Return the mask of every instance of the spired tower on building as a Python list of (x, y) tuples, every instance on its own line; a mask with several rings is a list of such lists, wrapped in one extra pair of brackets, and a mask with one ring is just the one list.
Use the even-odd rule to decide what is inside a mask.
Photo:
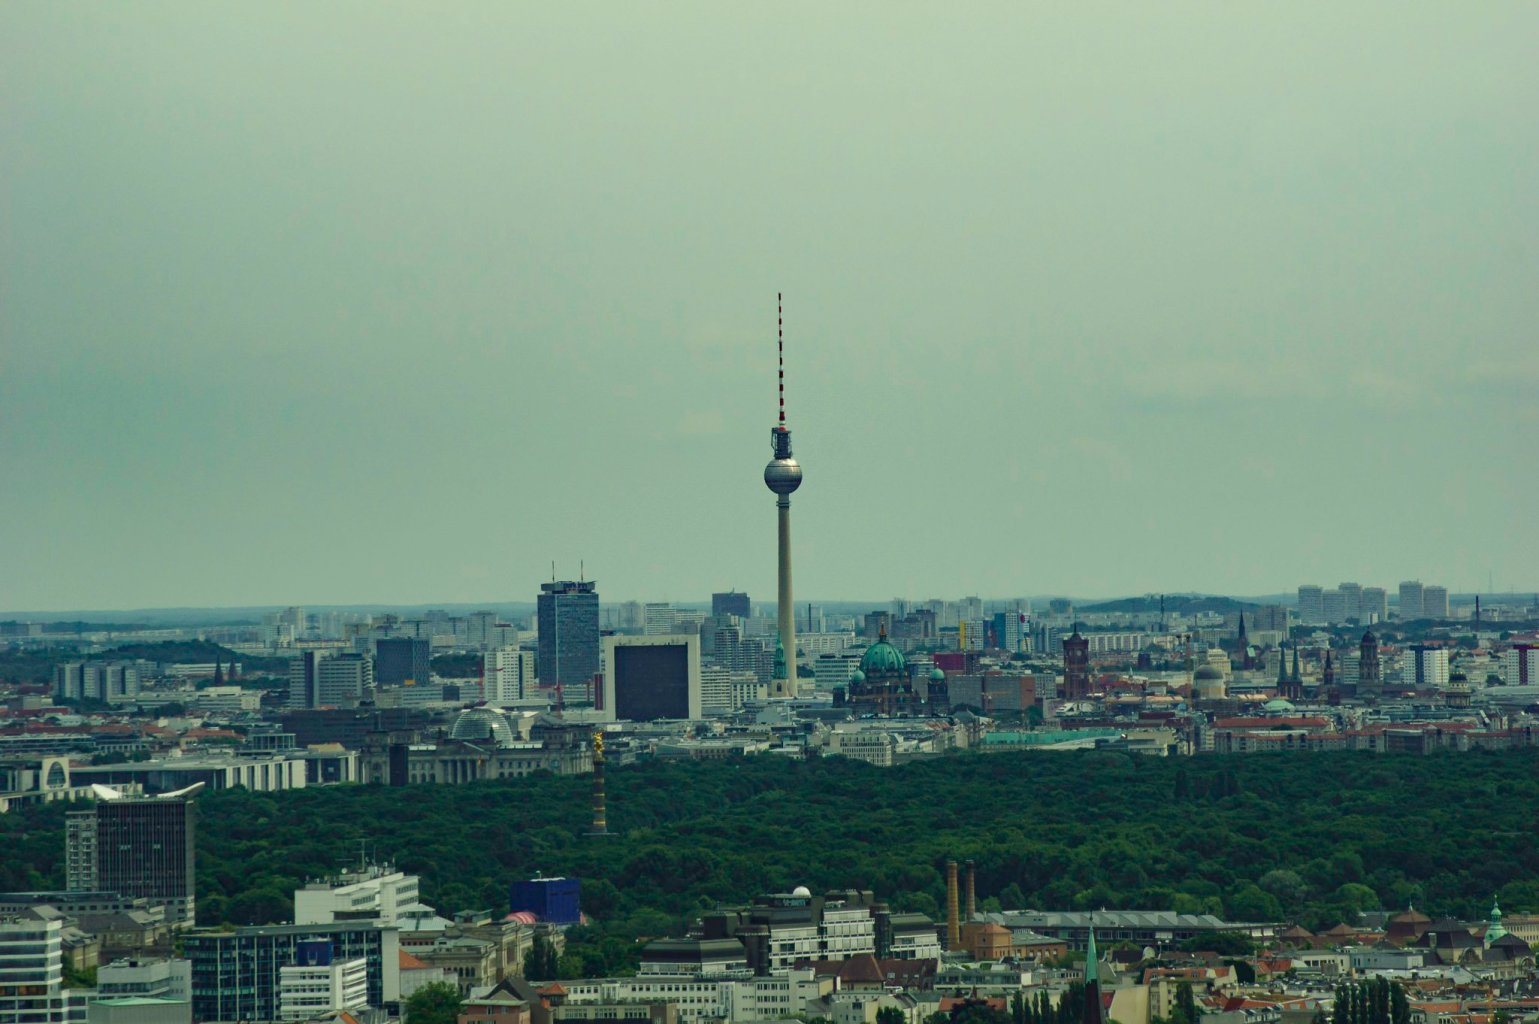
[(778, 422), (771, 432), (772, 458), (763, 471), (765, 484), (777, 496), (778, 524), (778, 593), (777, 612), (778, 642), (783, 655), (786, 672), (777, 671), (770, 684), (770, 698), (789, 698), (797, 695), (795, 627), (792, 588), (790, 528), (790, 496), (802, 483), (802, 469), (792, 455), (790, 431), (786, 426), (784, 391), (783, 330), (783, 310), (781, 296), (777, 293), (777, 341), (779, 357), (778, 382), (779, 407)]

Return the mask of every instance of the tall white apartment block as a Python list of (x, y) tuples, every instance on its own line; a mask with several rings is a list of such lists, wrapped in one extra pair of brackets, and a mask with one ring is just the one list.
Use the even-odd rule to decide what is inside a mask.
[(1531, 685), (1539, 685), (1539, 647), (1519, 644), (1502, 653), (1502, 677), (1506, 686)]
[(1379, 587), (1364, 587), (1360, 596), (1360, 621), (1365, 625), (1388, 620), (1388, 602), (1386, 589)]
[(1314, 585), (1303, 585), (1298, 588), (1298, 615), (1301, 623), (1314, 624), (1324, 622), (1323, 591), (1321, 587)]
[(1403, 622), (1423, 618), (1424, 587), (1418, 579), (1413, 581), (1404, 581), (1399, 584), (1399, 617)]
[(1415, 645), (1403, 653), (1401, 667), (1402, 685), (1421, 689), (1446, 687), (1449, 679), (1449, 653), (1446, 648)]
[(486, 699), (493, 703), (512, 703), (537, 696), (535, 677), (535, 652), (523, 650), (516, 646), (507, 646), (485, 652), (485, 677)]
[(1343, 595), (1345, 612), (1344, 619), (1361, 621), (1361, 602), (1363, 589), (1360, 584), (1353, 582), (1343, 582), (1338, 585), (1337, 590)]
[(1422, 617), (1433, 619), (1446, 619), (1450, 617), (1449, 596), (1446, 587), (1435, 585), (1426, 585), (1422, 592)]

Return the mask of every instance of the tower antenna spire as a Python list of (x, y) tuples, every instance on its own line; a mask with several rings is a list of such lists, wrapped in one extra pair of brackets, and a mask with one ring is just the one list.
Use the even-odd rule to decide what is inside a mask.
[(777, 340), (778, 374), (779, 422), (783, 428), (785, 423), (784, 375), (783, 332), (783, 293), (777, 292)]

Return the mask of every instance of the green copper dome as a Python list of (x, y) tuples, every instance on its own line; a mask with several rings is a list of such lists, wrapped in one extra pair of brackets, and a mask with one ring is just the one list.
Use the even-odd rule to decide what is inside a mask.
[(883, 637), (867, 649), (860, 662), (860, 670), (869, 677), (873, 674), (888, 674), (903, 673), (905, 669), (905, 661), (900, 651)]
[(935, 682), (940, 682), (946, 680), (945, 672), (938, 666), (934, 666), (929, 674), (929, 680)]
[(858, 667), (850, 676), (848, 681), (853, 684), (865, 683), (866, 678), (865, 674)]

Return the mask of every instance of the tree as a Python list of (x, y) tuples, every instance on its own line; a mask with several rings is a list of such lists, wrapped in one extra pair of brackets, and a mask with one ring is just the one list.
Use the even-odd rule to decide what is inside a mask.
[(1180, 1020), (1188, 1024), (1196, 1024), (1201, 1015), (1201, 1011), (1196, 1002), (1191, 983), (1187, 981), (1181, 981), (1177, 986), (1175, 993), (1175, 1000), (1171, 1016), (1172, 1021)]
[(454, 1024), (463, 1008), (463, 1002), (457, 987), (451, 983), (437, 982), (419, 987), (405, 1002), (405, 1024)]
[(876, 1024), (905, 1024), (906, 1018), (902, 1010), (896, 1007), (879, 1007), (876, 1016)]
[(1346, 984), (1339, 984), (1335, 991), (1331, 1016), (1331, 1024), (1351, 1024), (1350, 995)]
[(525, 955), (523, 967), (523, 974), (526, 979), (544, 981), (557, 979), (559, 972), (559, 959), (553, 944), (543, 935), (536, 935), (530, 949)]
[(1391, 1024), (1410, 1024), (1410, 1015), (1409, 1002), (1403, 987), (1400, 983), (1395, 983), (1391, 989), (1390, 1002), (1390, 1016)]

